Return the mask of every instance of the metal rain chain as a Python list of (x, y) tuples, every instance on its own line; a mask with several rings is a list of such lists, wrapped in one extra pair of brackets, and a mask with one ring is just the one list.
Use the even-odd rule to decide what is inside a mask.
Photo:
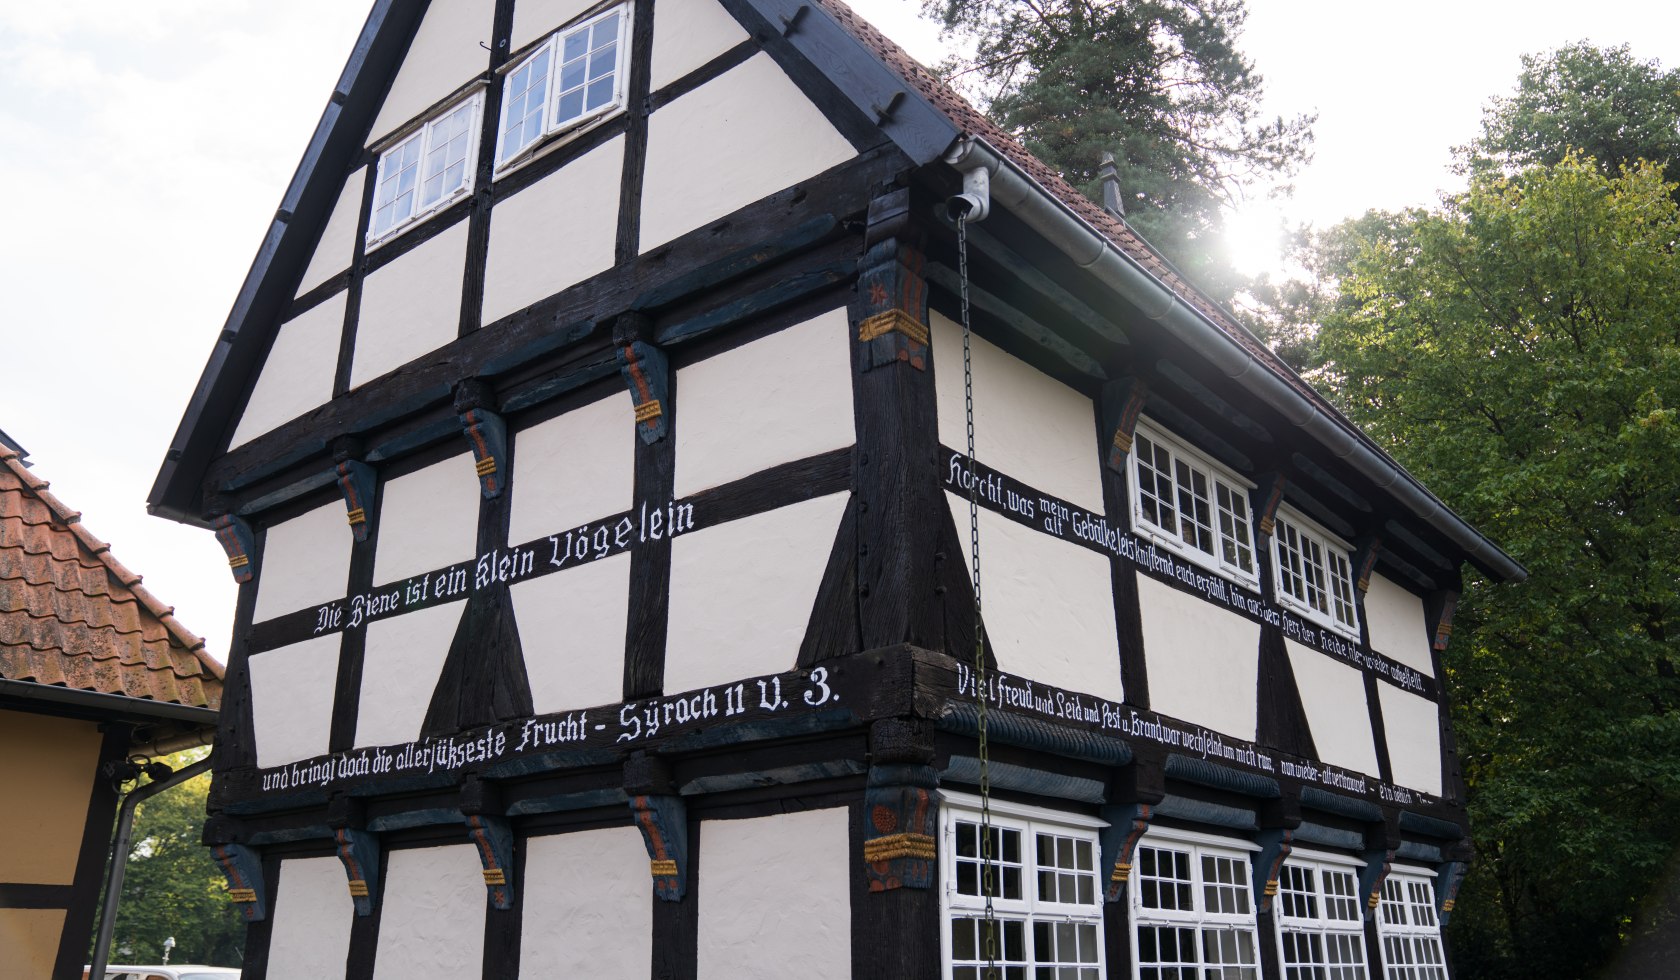
[(966, 236), (968, 214), (964, 212), (956, 216), (958, 247), (963, 349), (970, 533), (970, 553), (974, 603), (973, 633), (974, 639), (973, 662), (977, 717), (977, 748), (979, 764), (981, 890), (984, 897), (984, 947), (986, 962), (985, 980), (997, 980), (997, 933), (993, 901), (995, 892), (994, 851), (990, 807), (987, 686), (988, 682), (984, 653), (984, 629), (982, 619), (982, 591), (978, 515), (978, 481), (975, 477), (976, 467), (968, 255)]

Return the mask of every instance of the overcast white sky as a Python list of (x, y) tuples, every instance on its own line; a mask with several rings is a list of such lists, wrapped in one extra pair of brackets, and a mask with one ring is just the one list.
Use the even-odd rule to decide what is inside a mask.
[[(231, 627), (234, 591), (223, 555), (209, 533), (146, 516), (144, 499), (204, 361), (368, 9), (366, 0), (56, 0), (0, 4), (0, 186), (10, 195), (0, 220), (0, 426), (29, 450), (36, 469), (146, 583), (222, 657)], [(1245, 48), (1268, 81), (1272, 107), (1279, 113), (1318, 111), (1316, 154), (1284, 216), (1325, 225), (1368, 208), (1428, 204), (1450, 183), (1450, 148), (1474, 135), (1486, 99), (1510, 91), (1523, 54), (1585, 38), (1601, 44), (1631, 43), (1636, 55), (1680, 65), (1680, 8), (1643, 0), (1605, 0), (1592, 4), (1551, 0), (1419, 0), (1406, 4), (1311, 0), (1252, 0)], [(942, 56), (934, 28), (917, 20), (915, 0), (851, 0), (859, 11), (929, 64)]]

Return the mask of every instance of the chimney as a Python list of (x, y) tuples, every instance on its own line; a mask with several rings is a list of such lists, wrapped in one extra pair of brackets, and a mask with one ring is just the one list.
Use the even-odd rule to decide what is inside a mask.
[(1102, 207), (1109, 213), (1117, 218), (1125, 219), (1125, 211), (1120, 189), (1117, 171), (1113, 154), (1107, 151), (1103, 151), (1098, 173), (1102, 186)]

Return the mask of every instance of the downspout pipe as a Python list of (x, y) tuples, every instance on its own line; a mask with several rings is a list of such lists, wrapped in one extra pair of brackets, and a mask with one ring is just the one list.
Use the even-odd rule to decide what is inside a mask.
[(126, 872), (126, 864), (137, 806), (146, 800), (208, 771), (211, 767), (212, 759), (208, 756), (160, 780), (156, 780), (129, 792), (122, 803), (112, 846), (107, 885), (102, 906), (96, 942), (87, 976), (103, 980), (116, 919), (116, 913)]
[(975, 173), (983, 173), (990, 205), (1005, 208), (1067, 256), (1190, 347), (1225, 375), (1281, 414), (1302, 433), (1388, 493), (1414, 515), (1444, 534), (1474, 561), (1506, 581), (1525, 581), (1527, 570), (1453, 512), (1394, 461), (1389, 459), (1329, 409), (1297, 391), (1213, 322), (983, 139), (970, 136), (955, 141), (944, 160), (963, 174), (966, 198)]

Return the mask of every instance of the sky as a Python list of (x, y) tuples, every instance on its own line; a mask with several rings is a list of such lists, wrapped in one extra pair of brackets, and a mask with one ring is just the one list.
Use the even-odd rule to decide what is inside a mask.
[[(161, 600), (221, 658), (228, 646), (235, 594), (224, 556), (210, 532), (147, 516), (144, 501), (211, 347), (367, 13), (367, 0), (57, 0), (0, 4), (0, 184), (12, 197), (0, 215), (0, 428), (24, 446), (39, 473)], [(1255, 200), (1238, 216), (1232, 249), (1251, 272), (1277, 261), (1271, 244), (1281, 222), (1327, 225), (1365, 210), (1430, 204), (1457, 184), (1449, 169), (1452, 148), (1474, 136), (1488, 98), (1511, 91), (1522, 56), (1578, 40), (1631, 45), (1634, 55), (1680, 66), (1680, 7), (1640, 0), (1561, 3), (1553, 0), (1415, 0), (1407, 4), (1312, 0), (1252, 0), (1243, 48), (1266, 79), (1270, 112), (1317, 112), (1315, 161), (1296, 178), (1294, 198), (1279, 204)], [(852, 0), (854, 8), (928, 64), (944, 55), (936, 28), (918, 18), (915, 0)]]

